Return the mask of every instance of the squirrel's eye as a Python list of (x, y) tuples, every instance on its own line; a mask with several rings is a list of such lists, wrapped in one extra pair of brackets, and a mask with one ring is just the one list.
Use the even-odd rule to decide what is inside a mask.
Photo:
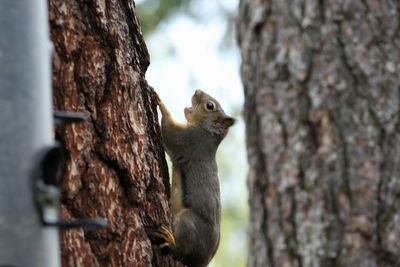
[(209, 110), (214, 110), (215, 106), (213, 102), (212, 101), (208, 101), (206, 104), (206, 108)]

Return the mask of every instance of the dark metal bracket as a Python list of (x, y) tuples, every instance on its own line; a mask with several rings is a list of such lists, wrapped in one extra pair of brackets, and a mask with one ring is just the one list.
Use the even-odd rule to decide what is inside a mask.
[(60, 111), (54, 111), (53, 115), (55, 124), (75, 123), (82, 122), (86, 120), (87, 119), (87, 115), (83, 113), (78, 112)]
[[(41, 222), (45, 226), (50, 226), (57, 227), (61, 229), (82, 228), (85, 230), (94, 230), (107, 227), (107, 221), (102, 218), (84, 218), (69, 220), (59, 220), (59, 210), (60, 196), (58, 174), (59, 166), (64, 154), (61, 146), (57, 143), (44, 148), (38, 155), (33, 176), (33, 193), (35, 204), (37, 208)], [(80, 122), (85, 120), (86, 115), (82, 113), (64, 112), (55, 112), (54, 115), (55, 123), (65, 123)]]

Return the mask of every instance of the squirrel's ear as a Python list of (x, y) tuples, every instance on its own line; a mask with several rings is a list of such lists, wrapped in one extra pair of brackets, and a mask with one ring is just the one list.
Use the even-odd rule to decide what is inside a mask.
[(224, 117), (224, 119), (222, 121), (223, 125), (227, 128), (231, 127), (235, 122), (235, 119), (231, 117), (227, 116), (228, 117)]

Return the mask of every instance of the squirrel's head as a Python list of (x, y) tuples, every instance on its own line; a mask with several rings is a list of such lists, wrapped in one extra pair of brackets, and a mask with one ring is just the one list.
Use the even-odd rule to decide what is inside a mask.
[(229, 128), (235, 123), (235, 119), (225, 114), (218, 101), (201, 90), (197, 89), (191, 99), (192, 107), (188, 107), (184, 109), (185, 116), (189, 124), (199, 125), (208, 131), (223, 138), (227, 133)]

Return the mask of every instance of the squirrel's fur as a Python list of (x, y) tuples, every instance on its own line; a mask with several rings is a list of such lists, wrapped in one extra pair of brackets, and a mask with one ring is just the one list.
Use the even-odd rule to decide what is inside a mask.
[(220, 194), (217, 165), (215, 157), (218, 146), (226, 135), (230, 126), (234, 124), (235, 120), (225, 114), (220, 105), (215, 99), (200, 90), (196, 90), (192, 98), (192, 107), (185, 109), (186, 123), (179, 123), (175, 121), (162, 101), (158, 97), (158, 102), (162, 115), (162, 135), (166, 151), (171, 159), (173, 167), (172, 189), (170, 203), (173, 216), (172, 230), (164, 226), (156, 234), (164, 240), (162, 246), (170, 249), (174, 257), (190, 267), (205, 267), (210, 262), (218, 247), (220, 236), (220, 221), (221, 213)]

